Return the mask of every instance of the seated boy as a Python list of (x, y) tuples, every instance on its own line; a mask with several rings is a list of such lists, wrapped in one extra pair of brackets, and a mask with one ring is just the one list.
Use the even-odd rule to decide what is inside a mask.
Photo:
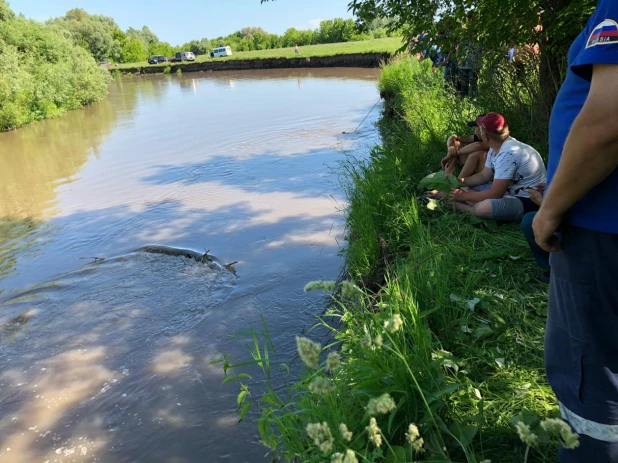
[(474, 121), (469, 122), (467, 126), (475, 128), (474, 135), (458, 137), (457, 135), (450, 136), (447, 141), (447, 155), (441, 160), (441, 165), (445, 172), (445, 177), (450, 176), (457, 165), (461, 167), (460, 177), (467, 177), (482, 171), (485, 165), (488, 147), (485, 142), (481, 141), (479, 123), (485, 115), (481, 115)]
[(511, 137), (505, 117), (497, 113), (489, 113), (479, 121), (481, 139), (490, 147), (484, 169), (480, 172), (471, 176), (459, 178), (459, 182), (471, 188), (452, 190), (450, 197), (455, 203), (456, 208), (483, 218), (504, 221), (520, 222), (526, 212), (538, 210), (539, 206), (534, 203), (526, 190), (546, 182), (546, 169), (542, 158), (535, 149)]

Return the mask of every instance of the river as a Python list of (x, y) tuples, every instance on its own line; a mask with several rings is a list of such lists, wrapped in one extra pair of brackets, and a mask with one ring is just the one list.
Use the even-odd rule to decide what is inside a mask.
[[(255, 414), (239, 424), (236, 406), (237, 385), (222, 385), (222, 367), (210, 363), (226, 353), (241, 361), (248, 357), (245, 347), (229, 336), (242, 330), (262, 328), (261, 315), (266, 320), (282, 361), (291, 361), (295, 350), (294, 336), (311, 326), (324, 304), (324, 296), (303, 292), (304, 283), (314, 279), (335, 279), (341, 270), (345, 198), (340, 185), (338, 164), (349, 156), (364, 157), (379, 138), (374, 124), (380, 112), (377, 107), (356, 133), (350, 135), (379, 99), (376, 87), (377, 69), (329, 69), (206, 73), (121, 79), (113, 83), (105, 102), (63, 116), (0, 135), (0, 443), (0, 463), (106, 462), (241, 462), (268, 461), (256, 435)], [(141, 246), (155, 244), (210, 252), (224, 263), (235, 261), (236, 275), (182, 257), (136, 252)]]

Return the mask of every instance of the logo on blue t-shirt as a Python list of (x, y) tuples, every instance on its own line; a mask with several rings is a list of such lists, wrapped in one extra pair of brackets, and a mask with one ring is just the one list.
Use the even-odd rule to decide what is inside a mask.
[(598, 45), (608, 44), (618, 42), (618, 25), (614, 20), (606, 19), (601, 23), (594, 28), (589, 38), (587, 43), (586, 48), (589, 48)]

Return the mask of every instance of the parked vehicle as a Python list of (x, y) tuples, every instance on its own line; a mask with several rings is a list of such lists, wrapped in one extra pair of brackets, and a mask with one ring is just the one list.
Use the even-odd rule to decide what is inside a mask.
[(220, 47), (216, 48), (211, 51), (210, 56), (212, 58), (230, 56), (232, 55), (232, 51), (230, 46), (226, 46), (224, 47)]
[(105, 67), (111, 67), (114, 65), (110, 62), (102, 61), (100, 62), (100, 66)]
[(183, 61), (194, 61), (196, 58), (194, 53), (192, 52), (177, 52), (174, 57), (174, 61), (176, 62)]
[(148, 59), (148, 63), (151, 64), (156, 64), (164, 62), (168, 62), (168, 58), (166, 56), (158, 55), (154, 55), (156, 56), (152, 56)]

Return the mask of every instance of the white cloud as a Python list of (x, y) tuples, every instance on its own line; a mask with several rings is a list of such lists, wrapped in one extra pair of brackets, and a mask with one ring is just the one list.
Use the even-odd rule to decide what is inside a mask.
[(319, 28), (320, 24), (322, 20), (321, 18), (317, 18), (315, 19), (311, 19), (307, 21), (307, 23), (300, 25), (296, 26), (296, 29), (301, 30), (313, 30)]

